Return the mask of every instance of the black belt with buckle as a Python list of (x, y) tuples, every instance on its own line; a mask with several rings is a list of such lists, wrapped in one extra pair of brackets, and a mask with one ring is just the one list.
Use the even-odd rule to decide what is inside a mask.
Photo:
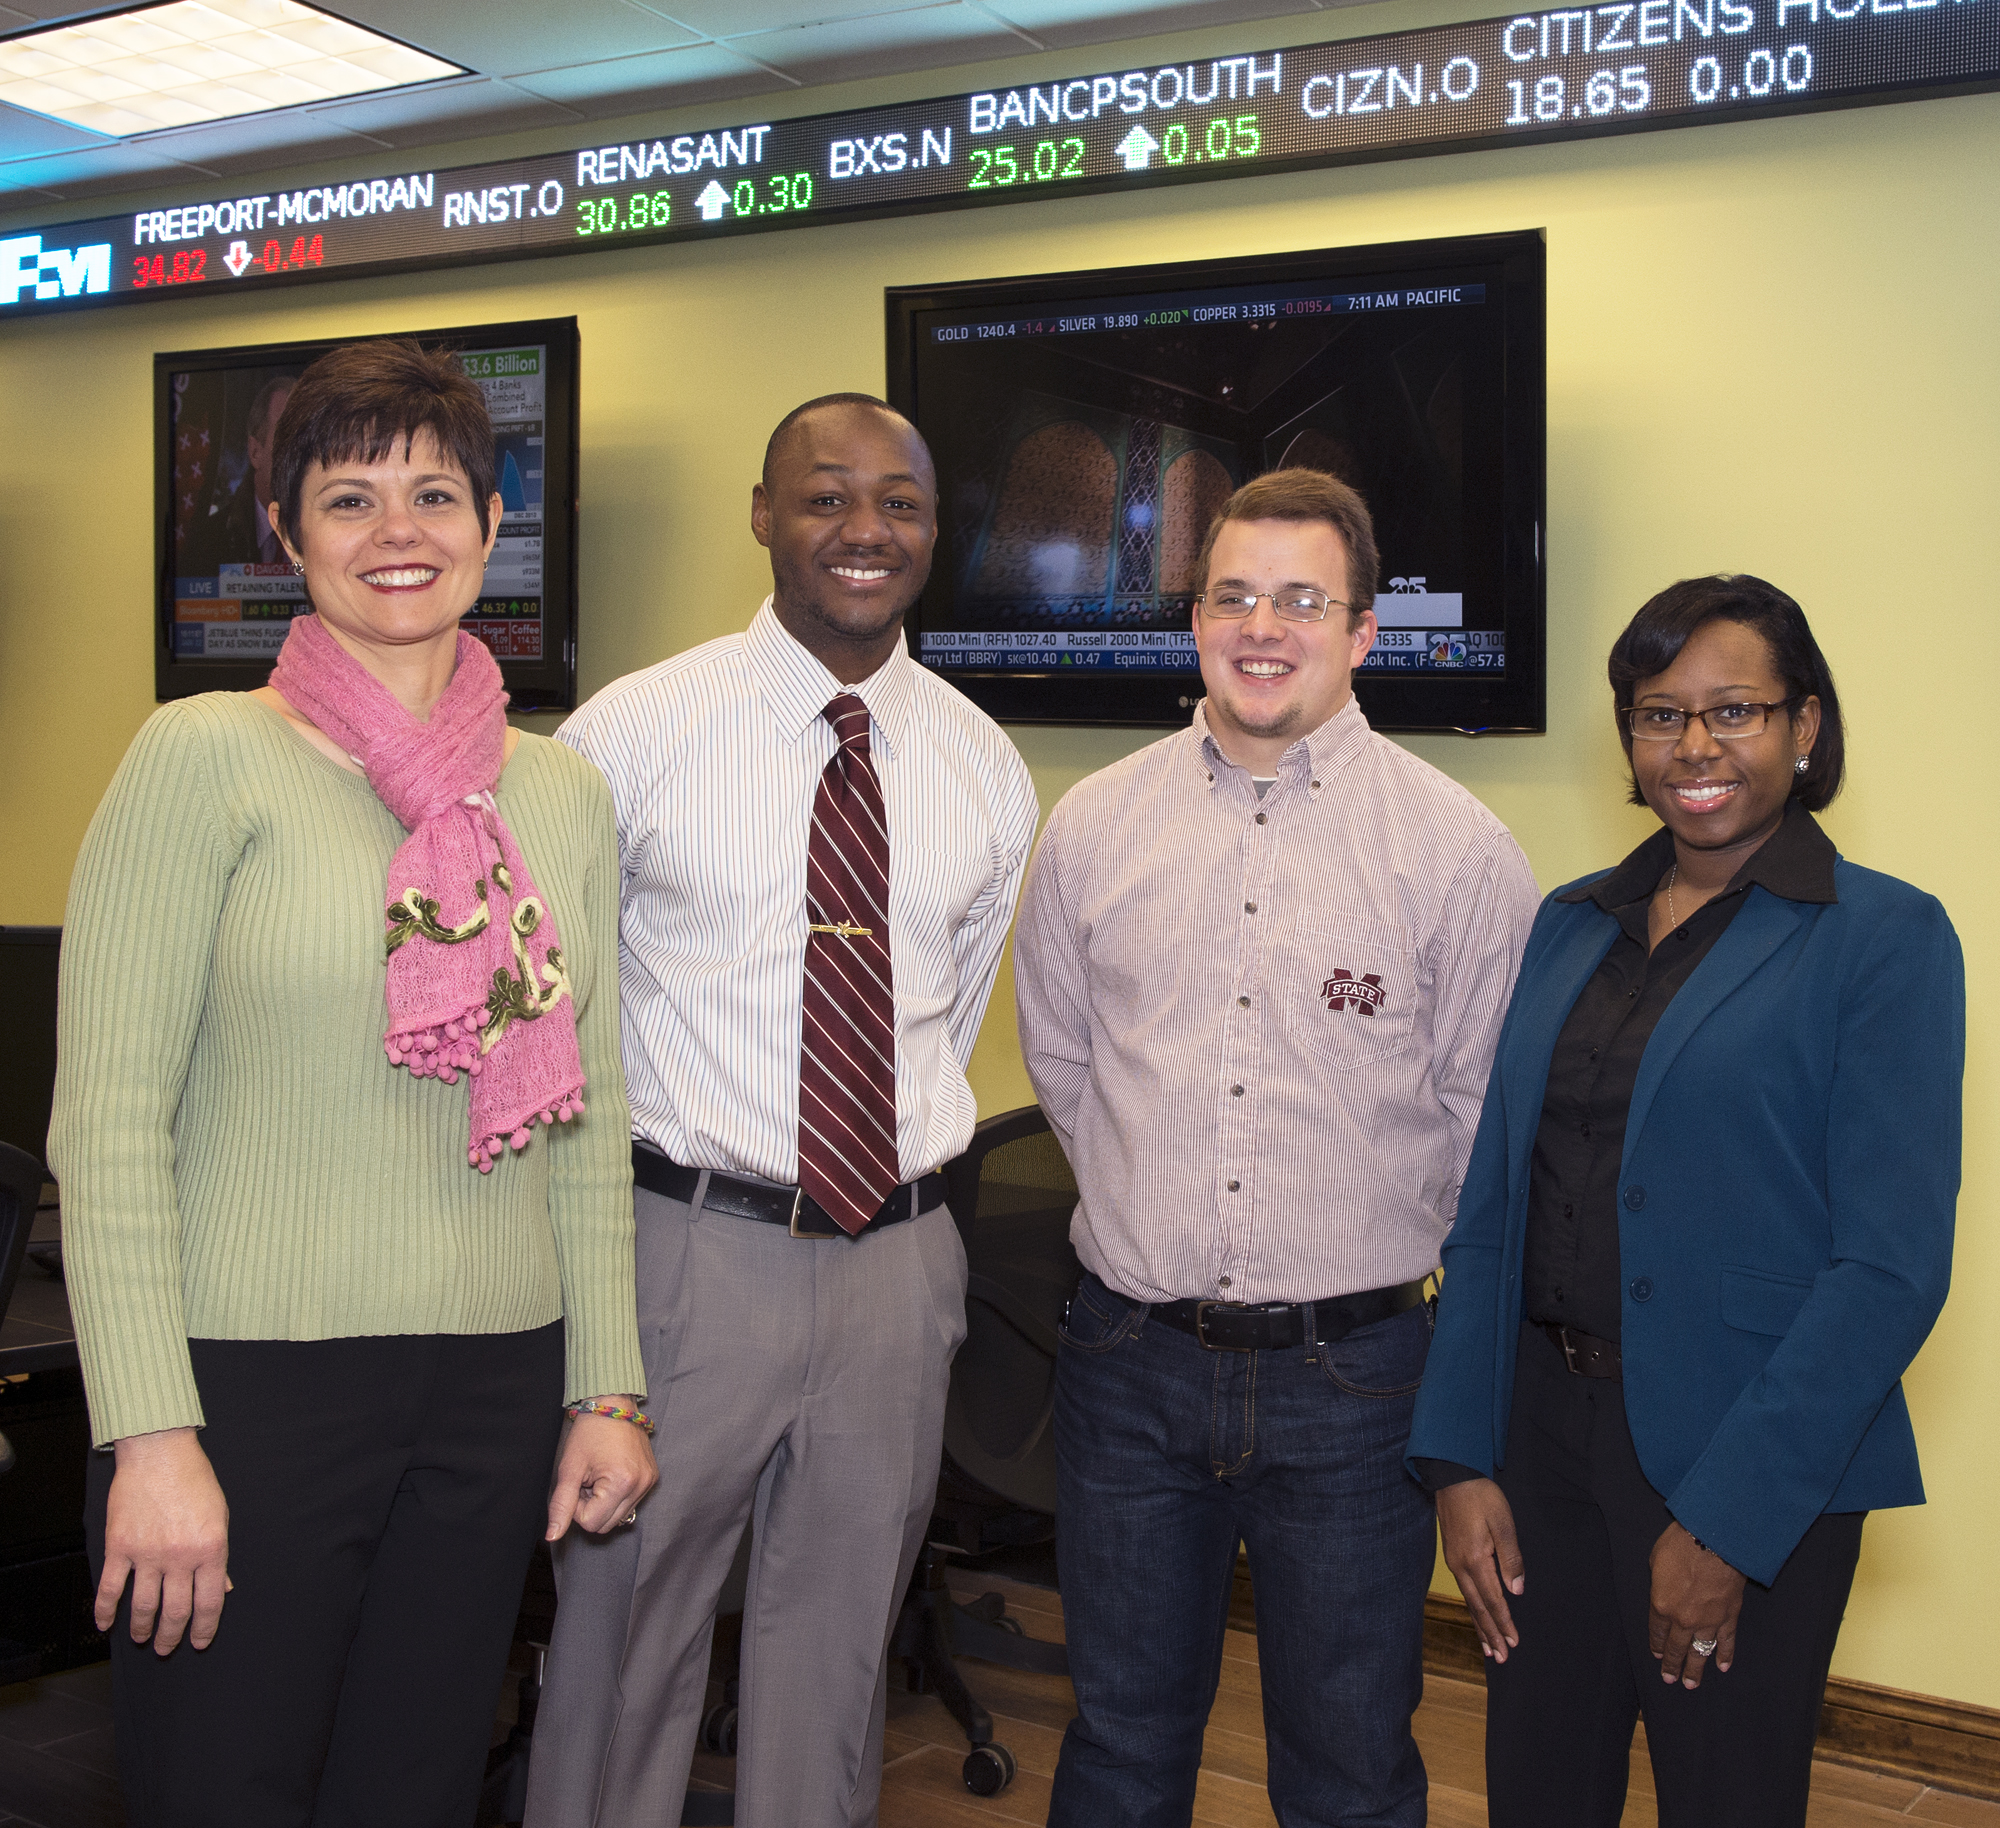
[(1536, 1325), (1562, 1352), (1569, 1371), (1576, 1375), (1595, 1378), (1619, 1378), (1622, 1374), (1622, 1356), (1620, 1346), (1557, 1323), (1530, 1323)]
[[(819, 1204), (798, 1187), (776, 1187), (710, 1171), (702, 1210), (787, 1227), (792, 1237), (810, 1239), (839, 1238), (862, 1235), (846, 1233)], [(635, 1142), (631, 1153), (636, 1184), (661, 1196), (692, 1205), (703, 1170), (682, 1166), (654, 1149)], [(941, 1206), (946, 1200), (946, 1179), (939, 1171), (893, 1190), (861, 1231), (870, 1232), (912, 1219)]]
[(1253, 1306), (1224, 1301), (1188, 1299), (1152, 1305), (1149, 1316), (1192, 1335), (1208, 1350), (1248, 1351), (1288, 1349), (1310, 1342), (1322, 1345), (1336, 1343), (1352, 1331), (1403, 1312), (1423, 1302), (1424, 1278), (1396, 1286), (1366, 1291), (1315, 1302)]

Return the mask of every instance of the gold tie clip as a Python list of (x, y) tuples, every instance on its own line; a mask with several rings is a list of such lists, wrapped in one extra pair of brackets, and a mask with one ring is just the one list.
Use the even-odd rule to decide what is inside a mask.
[(873, 937), (873, 929), (856, 925), (846, 921), (832, 924), (809, 924), (808, 932), (822, 933), (845, 938)]

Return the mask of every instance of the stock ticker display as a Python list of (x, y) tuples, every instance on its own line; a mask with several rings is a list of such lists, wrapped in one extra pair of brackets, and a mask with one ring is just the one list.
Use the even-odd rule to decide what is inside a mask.
[(1399, 34), (1110, 73), (842, 113), (604, 145), (491, 164), (221, 197), (0, 236), (0, 314), (169, 297), (190, 287), (235, 286), (721, 235), (885, 214), (1742, 118), (2000, 87), (2000, 0), (1618, 0), (1609, 4), (1483, 20)]

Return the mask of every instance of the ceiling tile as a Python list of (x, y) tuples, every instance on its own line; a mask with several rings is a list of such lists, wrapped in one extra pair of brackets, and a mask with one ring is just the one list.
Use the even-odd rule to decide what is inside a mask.
[(31, 24), (69, 23), (104, 13), (127, 10), (132, 0), (105, 0), (104, 4), (77, 4), (75, 0), (12, 0), (6, 11), (24, 15)]
[(498, 133), (575, 122), (576, 111), (525, 92), (519, 84), (477, 79), (463, 79), (454, 82), (331, 104), (311, 110), (305, 119), (325, 121), (362, 133), (393, 146), (417, 146), (475, 134)]
[(37, 154), (98, 146), (108, 143), (104, 137), (34, 113), (0, 103), (0, 163)]
[(730, 45), (808, 84), (829, 83), (1017, 52), (1025, 48), (1019, 37), (989, 17), (961, 4), (951, 3), (867, 18), (779, 30), (731, 40)]
[(619, 0), (563, 0), (559, 7), (542, 0), (483, 0), (475, 6), (463, 0), (332, 0), (333, 11), (484, 75), (506, 75), (615, 58), (697, 43), (702, 33), (677, 24), (662, 11), (654, 11)]
[(980, 0), (987, 10), (1026, 30), (1051, 48), (1063, 48), (1210, 26), (1225, 26), (1267, 18), (1318, 12), (1315, 0), (1084, 0)]
[(651, 107), (676, 107), (766, 92), (790, 86), (756, 63), (718, 45), (701, 45), (604, 63), (541, 72), (516, 78), (513, 86), (556, 100), (588, 117), (601, 118)]
[(311, 161), (380, 150), (382, 139), (354, 131), (318, 112), (286, 111), (194, 126), (148, 136), (144, 144), (153, 151), (225, 176)]
[(724, 39), (768, 31), (841, 23), (849, 20), (913, 10), (936, 5), (938, 0), (808, 0), (802, 5), (799, 0), (655, 0), (661, 10), (696, 31)]
[(57, 193), (66, 199), (80, 198), (176, 177), (184, 179), (190, 174), (186, 165), (154, 150), (145, 141), (116, 143), (18, 161), (7, 167), (10, 182)]

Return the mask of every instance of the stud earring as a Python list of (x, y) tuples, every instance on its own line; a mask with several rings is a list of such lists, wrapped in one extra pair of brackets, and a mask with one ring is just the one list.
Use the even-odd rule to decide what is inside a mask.
[(1810, 764), (1810, 755), (1800, 755), (1795, 762), (1795, 772), (1801, 776), (1806, 772)]
[[(294, 561), (291, 568), (296, 575), (304, 575), (306, 568), (302, 562)], [(1801, 758), (1802, 766), (1804, 758)]]

